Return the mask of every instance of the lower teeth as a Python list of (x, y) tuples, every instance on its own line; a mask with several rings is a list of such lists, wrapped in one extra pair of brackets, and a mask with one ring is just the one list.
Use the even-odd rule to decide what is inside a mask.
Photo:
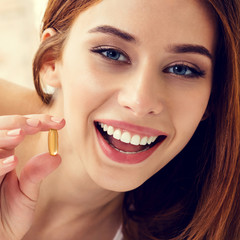
[(136, 152), (126, 152), (117, 148), (110, 143), (108, 142), (110, 146), (114, 148), (116, 150), (122, 153), (127, 154), (133, 154), (140, 153), (146, 151), (150, 149), (150, 147), (146, 147), (146, 148), (140, 151)]

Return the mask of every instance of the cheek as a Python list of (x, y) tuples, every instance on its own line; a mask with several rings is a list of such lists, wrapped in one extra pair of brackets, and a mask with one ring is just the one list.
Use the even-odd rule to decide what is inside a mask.
[(73, 109), (77, 114), (76, 108), (82, 113), (87, 111), (87, 112), (91, 111), (96, 108), (103, 102), (106, 97), (107, 93), (106, 89), (106, 85), (101, 82), (101, 76), (99, 76), (93, 71), (88, 68), (84, 68), (84, 66), (74, 68), (71, 65), (71, 68), (66, 68), (66, 74), (64, 74), (63, 80), (64, 84), (63, 85), (64, 103), (68, 105), (68, 107)]
[(64, 84), (63, 89), (66, 98), (71, 99), (73, 105), (75, 101), (78, 101), (77, 105), (85, 107), (92, 108), (96, 107), (106, 100), (115, 89), (114, 80), (113, 78), (114, 74), (107, 71), (101, 63), (100, 59), (95, 61), (91, 60), (92, 59), (92, 55), (82, 49), (82, 54), (78, 56), (76, 54), (70, 53), (66, 54), (65, 59), (67, 59), (64, 65), (64, 69), (63, 80)]
[(63, 100), (63, 106), (64, 116), (67, 122), (69, 132), (74, 142), (85, 141), (90, 137), (89, 133), (92, 132), (93, 126), (93, 122), (104, 107), (112, 96), (115, 88), (113, 85), (109, 84), (110, 80), (110, 76), (99, 71), (91, 64), (86, 61), (86, 57), (82, 56), (81, 58), (75, 59), (67, 58), (70, 60), (64, 62), (64, 66), (61, 73), (62, 86)]
[(182, 138), (185, 137), (186, 139), (184, 142), (185, 145), (188, 142), (195, 131), (199, 123), (200, 122), (207, 107), (211, 91), (211, 86), (210, 81), (205, 81), (193, 90), (189, 91), (181, 92), (181, 96), (177, 94), (179, 93), (175, 93), (173, 97), (175, 103), (172, 107), (172, 114), (173, 124), (175, 127), (175, 131), (178, 138)]

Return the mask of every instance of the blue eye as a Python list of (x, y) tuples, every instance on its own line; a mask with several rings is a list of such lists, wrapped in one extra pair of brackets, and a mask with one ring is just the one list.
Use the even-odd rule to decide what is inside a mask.
[(98, 47), (99, 48), (95, 48), (90, 51), (97, 53), (106, 58), (113, 61), (123, 62), (128, 63), (130, 62), (128, 57), (126, 57), (126, 55), (120, 51), (117, 50), (112, 48), (108, 48)]
[(114, 60), (119, 60), (121, 56), (121, 53), (117, 52), (119, 51), (113, 50), (106, 50), (108, 51), (104, 51), (101, 53), (105, 56)]
[(188, 75), (192, 73), (192, 72), (187, 66), (177, 65), (173, 67), (172, 67), (170, 71), (171, 72), (178, 75)]
[(163, 70), (164, 71), (162, 72), (169, 73), (182, 77), (189, 78), (194, 78), (203, 77), (205, 75), (204, 71), (198, 70), (196, 69), (183, 64), (175, 64), (177, 65), (170, 66)]

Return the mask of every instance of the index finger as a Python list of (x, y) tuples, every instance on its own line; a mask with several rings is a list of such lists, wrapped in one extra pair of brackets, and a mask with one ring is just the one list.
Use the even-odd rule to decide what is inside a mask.
[(57, 130), (59, 130), (65, 126), (65, 120), (63, 118), (49, 115), (43, 114), (32, 114), (30, 115), (23, 115), (28, 119), (36, 119), (40, 120), (40, 131), (47, 131), (53, 128)]
[(0, 129), (3, 130), (8, 130), (22, 128), (26, 134), (33, 134), (39, 131), (47, 131), (52, 128), (59, 130), (60, 129), (65, 126), (65, 121), (63, 118), (59, 118), (52, 116), (44, 114), (34, 114), (30, 115), (22, 115), (24, 116), (18, 115), (12, 115), (0, 116)]

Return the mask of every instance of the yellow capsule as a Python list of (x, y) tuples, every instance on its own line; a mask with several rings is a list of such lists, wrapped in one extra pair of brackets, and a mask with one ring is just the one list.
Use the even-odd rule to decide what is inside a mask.
[(57, 130), (53, 129), (50, 129), (48, 135), (48, 147), (50, 155), (54, 156), (57, 155), (58, 151), (58, 134)]

